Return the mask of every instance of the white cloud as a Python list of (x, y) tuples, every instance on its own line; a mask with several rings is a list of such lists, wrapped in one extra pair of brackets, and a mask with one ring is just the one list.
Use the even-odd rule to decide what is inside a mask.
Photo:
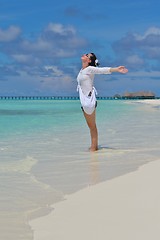
[(133, 72), (129, 73), (129, 77), (134, 77), (139, 78), (137, 77), (141, 78), (144, 77), (145, 78), (149, 78), (147, 79), (152, 78), (159, 78), (160, 80), (160, 71), (135, 71), (137, 72)]
[(56, 66), (45, 66), (45, 68), (47, 71), (51, 71), (50, 70), (58, 77), (63, 75), (63, 72)]
[(14, 26), (10, 26), (9, 28), (5, 30), (1, 29), (0, 30), (0, 42), (9, 42), (14, 40), (20, 35), (21, 31), (22, 30), (18, 27)]
[(22, 49), (20, 50), (25, 51), (32, 52), (32, 54), (40, 52), (48, 51), (47, 52), (51, 50), (52, 48), (52, 47), (51, 43), (40, 38), (39, 38), (34, 41), (25, 40), (21, 43)]
[[(19, 88), (24, 89), (24, 81), (29, 92), (31, 91), (30, 86), (42, 93), (50, 94), (67, 93), (76, 92), (76, 79), (77, 69), (75, 70), (76, 64), (73, 58), (80, 51), (88, 45), (85, 39), (78, 36), (75, 28), (71, 26), (66, 26), (61, 24), (49, 23), (41, 32), (34, 37), (30, 38), (19, 34), (21, 34), (20, 28), (11, 26), (6, 30), (0, 30), (0, 52), (6, 55), (0, 69), (0, 73), (3, 79), (12, 79), (15, 75), (15, 80), (18, 84)], [(130, 33), (115, 43), (115, 63), (122, 64), (126, 64), (127, 68), (129, 68), (129, 74), (126, 76), (134, 79), (138, 77), (149, 79), (149, 78), (158, 78), (159, 71), (155, 72), (158, 68), (158, 63), (160, 55), (160, 43), (159, 39), (160, 35), (160, 29), (154, 27), (149, 29), (143, 34)], [(135, 75), (131, 70), (136, 70)], [(142, 69), (145, 72), (137, 72)], [(150, 71), (154, 68), (154, 72)], [(7, 66), (13, 66), (11, 68)]]
[(121, 39), (117, 41), (113, 44), (113, 48), (118, 59), (119, 58), (124, 59), (124, 60), (128, 65), (128, 67), (137, 69), (137, 67), (142, 67), (146, 69), (146, 71), (159, 69), (160, 49), (160, 28), (154, 26), (149, 28), (143, 33), (145, 34), (130, 33)]
[(146, 31), (143, 35), (137, 34), (138, 33), (133, 34), (135, 38), (137, 41), (141, 41), (145, 39), (150, 35), (160, 35), (160, 28), (154, 27), (150, 27), (150, 28), (146, 30)]
[(127, 63), (129, 64), (133, 64), (136, 65), (134, 64), (138, 65), (142, 65), (144, 62), (144, 60), (140, 57), (137, 55), (130, 55), (132, 56), (128, 56), (126, 59)]
[(26, 54), (27, 55), (23, 54), (15, 54), (11, 56), (13, 57), (12, 58), (18, 62), (21, 63), (26, 63), (30, 61), (31, 61), (32, 57), (32, 55)]
[(76, 34), (76, 31), (74, 27), (70, 26), (65, 26), (61, 24), (57, 23), (58, 24), (53, 23), (49, 23), (47, 27), (46, 26), (45, 31), (51, 31), (60, 35), (68, 35), (68, 33)]
[[(4, 54), (9, 58), (12, 57), (15, 61), (27, 64), (27, 59), (30, 61), (30, 59), (28, 56), (32, 55), (32, 59), (35, 58), (39, 58), (39, 62), (43, 62), (48, 59), (53, 62), (56, 61), (56, 58), (64, 58), (73, 56), (77, 50), (86, 45), (86, 41), (82, 38), (78, 36), (75, 29), (71, 26), (67, 26), (60, 24), (49, 23), (47, 27), (39, 33), (39, 35), (32, 39), (20, 36), (20, 28), (12, 26), (5, 30), (0, 30), (0, 41), (3, 43), (0, 47), (0, 51)], [(20, 37), (16, 39), (19, 35)]]

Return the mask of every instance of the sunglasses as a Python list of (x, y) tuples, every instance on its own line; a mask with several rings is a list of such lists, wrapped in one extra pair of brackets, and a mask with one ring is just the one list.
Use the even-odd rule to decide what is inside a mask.
[(90, 60), (90, 58), (89, 54), (84, 54), (89, 58)]

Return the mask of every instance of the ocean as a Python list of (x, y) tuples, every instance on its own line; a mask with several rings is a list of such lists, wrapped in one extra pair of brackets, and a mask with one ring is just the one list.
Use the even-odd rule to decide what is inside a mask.
[(81, 110), (79, 100), (0, 100), (0, 193), (0, 235), (2, 240), (29, 240), (33, 239), (33, 233), (28, 223), (29, 220), (47, 214), (51, 211), (51, 205), (56, 202), (64, 200), (66, 194), (70, 194), (78, 190), (100, 182), (105, 181), (138, 169), (138, 167), (148, 162), (158, 160), (160, 155), (160, 135), (159, 131), (160, 127), (160, 108), (137, 103), (131, 100), (99, 100), (96, 113), (99, 136), (99, 151), (91, 154), (88, 150), (90, 143), (90, 138), (89, 131)]

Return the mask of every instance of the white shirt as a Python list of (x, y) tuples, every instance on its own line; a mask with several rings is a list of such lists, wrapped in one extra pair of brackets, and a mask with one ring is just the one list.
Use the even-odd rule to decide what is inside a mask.
[(89, 66), (84, 69), (81, 69), (77, 77), (78, 84), (81, 88), (83, 92), (87, 97), (88, 95), (92, 90), (93, 88), (94, 76), (96, 74), (111, 74), (110, 69), (110, 67), (99, 67)]

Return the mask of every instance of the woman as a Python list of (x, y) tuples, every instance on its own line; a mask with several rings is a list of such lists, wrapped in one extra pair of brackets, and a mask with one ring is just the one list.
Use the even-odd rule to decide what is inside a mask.
[(83, 113), (87, 123), (90, 130), (91, 140), (91, 144), (90, 151), (94, 151), (98, 150), (98, 134), (96, 124), (96, 120), (95, 116), (96, 114), (95, 109), (97, 104), (96, 97), (96, 91), (93, 85), (94, 75), (97, 74), (110, 74), (114, 72), (125, 73), (129, 72), (128, 71), (124, 66), (114, 67), (116, 68), (106, 67), (96, 67), (100, 65), (99, 64), (95, 54), (94, 53), (90, 53), (88, 54), (84, 54), (81, 58), (82, 64), (82, 68), (79, 73), (77, 77), (79, 94), (82, 107)]

